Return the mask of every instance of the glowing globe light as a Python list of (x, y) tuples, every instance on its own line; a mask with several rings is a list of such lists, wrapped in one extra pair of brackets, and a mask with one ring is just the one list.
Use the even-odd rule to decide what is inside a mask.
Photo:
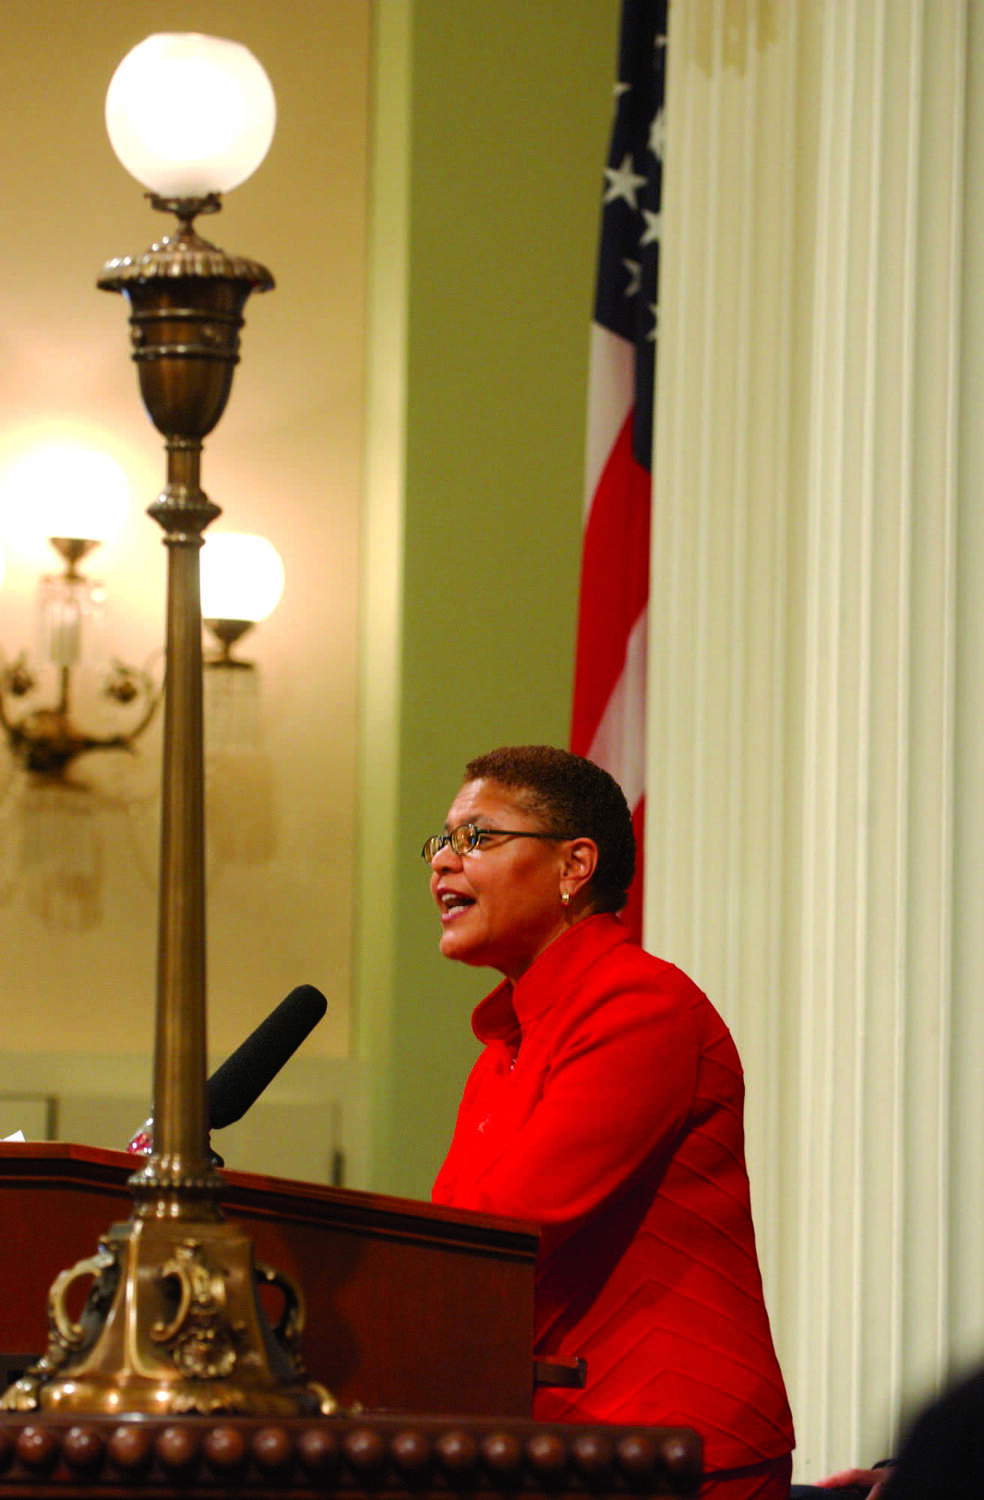
[(102, 542), (113, 539), (125, 522), (130, 504), (130, 484), (122, 468), (109, 454), (70, 442), (50, 442), (27, 451), (7, 467), (2, 486), (5, 517), (11, 533), (19, 533), (24, 539), (63, 537)]
[(218, 620), (260, 621), (272, 613), (280, 599), (284, 585), (284, 568), (279, 554), (270, 542), (261, 536), (229, 532), (207, 534), (201, 556), (201, 602), (203, 618)]
[(256, 57), (242, 44), (197, 33), (162, 33), (149, 36), (122, 59), (113, 76), (106, 96), (105, 117), (111, 144), (122, 165), (139, 181), (162, 198), (195, 198), (229, 191), (250, 176), (264, 158), (271, 144), (276, 124), (276, 100), (268, 76)]

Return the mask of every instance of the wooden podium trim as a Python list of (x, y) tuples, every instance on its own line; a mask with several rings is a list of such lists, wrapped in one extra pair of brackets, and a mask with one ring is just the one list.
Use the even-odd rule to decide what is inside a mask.
[[(334, 1224), (365, 1230), (486, 1248), (493, 1246), (524, 1259), (535, 1254), (540, 1231), (530, 1223), (435, 1205), (428, 1202), (222, 1168), (220, 1174), (226, 1184), (221, 1207), (231, 1215), (241, 1210), (265, 1219), (287, 1219), (302, 1222), (323, 1222), (328, 1204)], [(125, 1153), (70, 1142), (0, 1142), (0, 1183), (12, 1178), (55, 1185), (124, 1189), (131, 1174), (138, 1170), (142, 1158)]]
[(614, 1496), (695, 1495), (701, 1480), (701, 1441), (694, 1432), (675, 1428), (561, 1425), (496, 1419), (354, 1416), (269, 1422), (243, 1418), (66, 1419), (45, 1414), (33, 1419), (0, 1415), (0, 1500), (214, 1500), (314, 1500), (320, 1496), (401, 1500), (447, 1500), (547, 1496), (554, 1500), (601, 1500)]

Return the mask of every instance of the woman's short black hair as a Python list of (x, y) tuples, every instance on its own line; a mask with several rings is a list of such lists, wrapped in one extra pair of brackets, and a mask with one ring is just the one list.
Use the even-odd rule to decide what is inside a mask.
[(488, 779), (510, 790), (522, 806), (542, 821), (544, 831), (590, 838), (597, 844), (599, 859), (590, 887), (595, 910), (618, 911), (624, 906), (635, 868), (636, 848), (631, 816), (624, 794), (613, 777), (594, 762), (552, 745), (504, 746), (471, 760), (465, 768), (465, 781)]

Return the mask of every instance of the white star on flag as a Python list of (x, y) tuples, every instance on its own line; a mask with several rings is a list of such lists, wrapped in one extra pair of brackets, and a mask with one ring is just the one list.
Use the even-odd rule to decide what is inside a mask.
[(661, 235), (661, 213), (643, 209), (643, 217), (645, 221), (645, 228), (640, 241), (641, 246), (659, 242)]
[(605, 168), (605, 176), (609, 184), (602, 201), (607, 204), (622, 198), (633, 210), (637, 209), (637, 191), (646, 184), (647, 178), (634, 172), (631, 154), (627, 153), (618, 168)]

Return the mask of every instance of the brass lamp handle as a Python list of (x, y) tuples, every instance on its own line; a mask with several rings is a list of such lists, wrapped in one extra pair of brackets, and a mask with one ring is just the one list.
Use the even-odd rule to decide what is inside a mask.
[(300, 1339), (305, 1325), (306, 1311), (302, 1290), (296, 1281), (286, 1273), (258, 1262), (254, 1265), (257, 1283), (275, 1286), (283, 1295), (284, 1305), (280, 1319), (273, 1330), (274, 1335), (290, 1354), (296, 1355), (300, 1347)]
[(74, 1320), (69, 1311), (67, 1299), (69, 1291), (76, 1282), (88, 1277), (97, 1282), (115, 1263), (115, 1256), (102, 1246), (95, 1254), (77, 1262), (56, 1277), (49, 1291), (48, 1306), (49, 1325), (55, 1340), (66, 1351), (78, 1348), (86, 1341), (86, 1332), (81, 1323)]

